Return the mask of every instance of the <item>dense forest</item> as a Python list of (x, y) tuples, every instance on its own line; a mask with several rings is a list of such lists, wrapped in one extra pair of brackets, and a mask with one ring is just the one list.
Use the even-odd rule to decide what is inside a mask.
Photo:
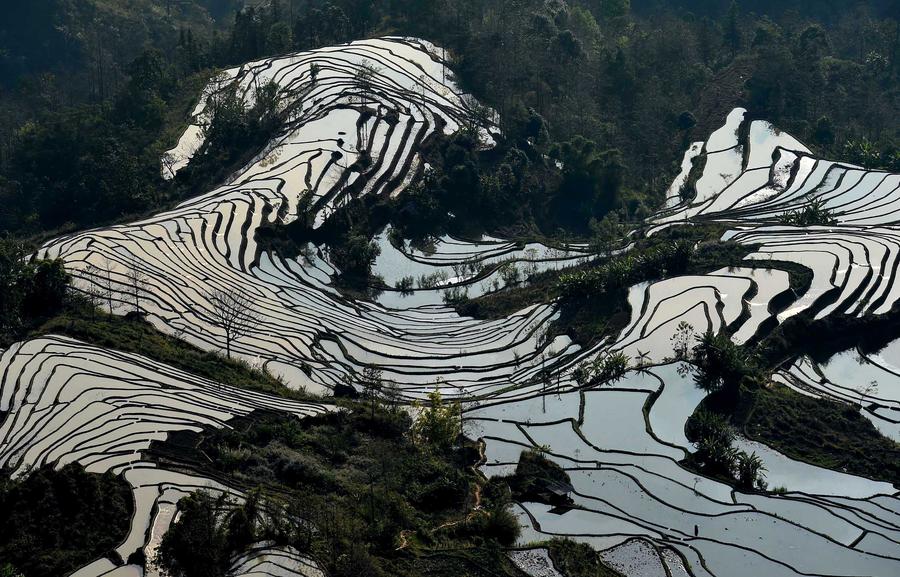
[(95, 475), (87, 473), (78, 465), (70, 464), (57, 471), (49, 467), (32, 472), (27, 478), (14, 481), (4, 477), (0, 478), (0, 575), (16, 577), (16, 569), (26, 576), (63, 575), (98, 557), (108, 555), (126, 536), (133, 507), (129, 485), (121, 478), (111, 474)]

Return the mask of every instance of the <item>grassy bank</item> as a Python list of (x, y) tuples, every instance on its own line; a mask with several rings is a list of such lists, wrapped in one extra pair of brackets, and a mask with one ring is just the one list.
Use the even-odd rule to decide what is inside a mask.
[(682, 275), (705, 274), (721, 268), (756, 264), (742, 261), (753, 248), (733, 243), (701, 240), (721, 237), (721, 227), (706, 226), (690, 229), (676, 229), (652, 238), (637, 240), (628, 253), (561, 270), (552, 270), (537, 274), (521, 285), (461, 302), (456, 305), (457, 311), (463, 315), (486, 319), (504, 318), (528, 306), (560, 300), (560, 316), (551, 327), (552, 334), (565, 334), (583, 346), (592, 346), (605, 337), (617, 335), (628, 323), (631, 312), (627, 300), (628, 288), (635, 284)]
[(604, 564), (598, 552), (588, 544), (575, 542), (571, 540), (555, 538), (548, 543), (549, 554), (555, 566), (567, 577), (622, 577), (622, 575)]
[(900, 445), (881, 435), (868, 419), (862, 416), (858, 407), (823, 399), (815, 399), (795, 392), (786, 387), (774, 384), (763, 389), (750, 392), (744, 395), (734, 414), (735, 421), (748, 436), (762, 441), (791, 458), (827, 468), (873, 479), (883, 480), (900, 486)]
[[(507, 510), (509, 491), (482, 491), (483, 480), (472, 467), (479, 460), (478, 448), (460, 439), (450, 441), (458, 432), (412, 422), (406, 412), (368, 403), (344, 402), (342, 411), (300, 420), (288, 415), (258, 412), (232, 421), (232, 428), (179, 434), (151, 448), (150, 457), (169, 467), (201, 468), (207, 473), (249, 491), (255, 501), (247, 544), (261, 538), (292, 546), (316, 559), (328, 574), (336, 577), (385, 576), (522, 576), (502, 551), (518, 536), (518, 523)], [(177, 560), (182, 544), (178, 525), (165, 537), (162, 552)], [(223, 526), (209, 530), (236, 534), (230, 519)], [(458, 428), (458, 416), (443, 424)], [(216, 541), (201, 547), (208, 556)], [(433, 435), (439, 428), (449, 436)], [(224, 557), (213, 550), (212, 559)]]
[(304, 392), (291, 389), (269, 373), (253, 369), (241, 361), (227, 358), (221, 354), (202, 350), (182, 340), (162, 333), (140, 317), (130, 316), (124, 317), (91, 310), (89, 306), (76, 300), (67, 304), (65, 309), (32, 331), (30, 337), (51, 334), (65, 335), (98, 346), (128, 353), (138, 354), (226, 385), (273, 394), (294, 399), (308, 399), (313, 398)]

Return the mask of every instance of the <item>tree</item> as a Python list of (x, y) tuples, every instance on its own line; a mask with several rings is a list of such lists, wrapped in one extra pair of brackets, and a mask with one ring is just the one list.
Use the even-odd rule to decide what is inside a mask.
[(851, 140), (846, 142), (844, 147), (843, 154), (849, 161), (867, 168), (875, 168), (880, 162), (880, 154), (876, 145), (867, 138), (864, 137), (858, 140)]
[(68, 287), (69, 277), (61, 260), (44, 260), (28, 261), (28, 252), (22, 243), (12, 240), (0, 240), (0, 336), (8, 340), (17, 338), (22, 330), (28, 323), (40, 318), (52, 315), (62, 306)]
[(112, 273), (113, 263), (108, 259), (104, 259), (102, 270), (102, 274), (97, 278), (100, 298), (106, 301), (109, 310), (109, 314), (113, 314), (114, 310), (113, 297), (115, 292), (114, 289), (114, 283), (112, 279)]
[(706, 66), (710, 65), (716, 54), (719, 43), (720, 36), (715, 24), (707, 17), (703, 17), (698, 24), (697, 37), (698, 50), (700, 54), (702, 61)]
[(556, 50), (564, 59), (571, 61), (583, 56), (583, 48), (580, 40), (570, 29), (559, 32), (554, 42)]
[(389, 410), (395, 413), (399, 410), (399, 406), (403, 399), (402, 389), (395, 381), (384, 382), (381, 395), (389, 405)]
[(575, 5), (570, 9), (568, 22), (572, 30), (580, 40), (583, 45), (591, 51), (597, 48), (602, 37), (601, 30), (592, 13), (584, 7)]
[(695, 333), (692, 325), (685, 321), (682, 321), (677, 325), (675, 333), (671, 338), (676, 360), (687, 360), (691, 351), (691, 345), (695, 339)]
[(754, 451), (750, 454), (742, 451), (737, 454), (736, 471), (736, 479), (740, 488), (747, 490), (758, 489), (762, 490), (766, 488), (763, 471), (766, 470), (760, 457)]
[[(117, 546), (126, 537), (133, 512), (132, 495), (129, 485), (122, 477), (111, 473), (99, 474), (87, 473), (82, 466), (71, 463), (57, 470), (51, 466), (40, 467), (21, 477), (9, 478), (6, 472), (0, 478), (0, 576), (12, 577), (20, 574), (25, 577), (38, 577), (69, 574), (93, 560), (104, 555)], [(2, 567), (8, 563), (7, 574)]]
[(165, 534), (161, 543), (156, 562), (174, 577), (218, 577), (227, 573), (229, 563), (227, 527), (220, 520), (228, 506), (227, 496), (223, 493), (215, 497), (206, 492), (196, 492), (178, 502), (180, 517)]
[(329, 247), (329, 255), (332, 261), (344, 276), (357, 280), (365, 281), (371, 272), (371, 268), (381, 251), (379, 245), (364, 234), (351, 230), (349, 235), (345, 242)]
[(259, 324), (261, 319), (259, 314), (253, 307), (253, 300), (246, 292), (236, 289), (217, 290), (212, 291), (207, 297), (212, 307), (212, 323), (224, 332), (226, 344), (226, 355), (230, 360), (232, 343), (255, 329)]
[(367, 102), (371, 97), (371, 93), (373, 89), (375, 79), (378, 78), (379, 70), (374, 64), (365, 59), (357, 68), (354, 74), (354, 80), (358, 88), (362, 94), (362, 101)]
[(6, 335), (14, 335), (22, 325), (22, 306), (31, 276), (31, 270), (25, 260), (26, 254), (25, 248), (21, 243), (10, 240), (2, 240), (0, 244), (0, 332)]
[[(365, 59), (356, 70), (354, 79), (357, 86), (361, 93), (360, 100), (361, 106), (365, 108), (372, 99), (372, 93), (375, 80), (379, 74), (379, 69), (370, 62)], [(368, 113), (364, 112), (359, 126), (360, 130), (360, 142), (357, 148), (362, 155), (368, 155), (369, 150), (367, 128)]]
[(375, 408), (379, 395), (383, 388), (382, 371), (373, 365), (367, 365), (363, 368), (360, 381), (363, 391), (364, 396), (368, 399), (371, 405), (371, 417), (374, 419)]
[(605, 216), (599, 222), (595, 219), (591, 219), (590, 225), (593, 235), (591, 246), (592, 250), (599, 252), (608, 258), (615, 249), (617, 243), (621, 238), (622, 234), (622, 230), (617, 213), (610, 213)]
[(623, 378), (629, 369), (630, 358), (621, 352), (615, 352), (604, 357), (596, 368), (596, 380), (601, 383), (615, 383)]
[(231, 513), (226, 524), (227, 532), (226, 542), (229, 550), (234, 551), (242, 551), (257, 541), (257, 520), (259, 513), (260, 490), (256, 489), (250, 492), (242, 505), (235, 508)]
[(808, 25), (801, 33), (799, 39), (799, 49), (804, 56), (811, 62), (818, 60), (821, 56), (825, 54), (829, 47), (829, 42), (827, 34), (824, 28), (820, 24), (814, 23)]
[(62, 307), (68, 288), (70, 278), (61, 259), (50, 260), (44, 259), (35, 262), (32, 266), (32, 276), (29, 290), (24, 299), (23, 306), (24, 314), (31, 317), (38, 317), (50, 314), (58, 310)]
[(697, 122), (696, 118), (692, 112), (688, 111), (683, 111), (678, 117), (676, 123), (679, 130), (686, 131), (691, 129), (695, 127)]
[(176, 89), (177, 81), (166, 61), (166, 56), (156, 48), (147, 48), (128, 65), (129, 82), (126, 88), (131, 96), (141, 93), (157, 93), (167, 96)]
[(822, 116), (817, 121), (814, 128), (813, 137), (815, 143), (827, 150), (833, 146), (836, 138), (835, 136), (833, 124), (828, 116)]
[(804, 208), (786, 212), (780, 216), (781, 222), (791, 225), (804, 227), (809, 226), (822, 225), (827, 226), (837, 224), (837, 219), (820, 198), (811, 198), (807, 200), (808, 204)]
[(732, 0), (728, 13), (724, 33), (724, 41), (729, 48), (731, 53), (731, 57), (734, 58), (741, 46), (742, 40), (742, 32), (740, 28), (739, 17), (739, 8), (736, 0)]
[(596, 143), (577, 135), (573, 140), (555, 145), (550, 149), (550, 156), (561, 163), (563, 167), (563, 177), (555, 199), (561, 211), (570, 221), (573, 217), (587, 220), (585, 216), (606, 214), (619, 203), (625, 170), (620, 151), (616, 149), (600, 150)]
[(91, 309), (91, 316), (93, 321), (96, 311), (103, 306), (103, 297), (99, 282), (101, 276), (100, 269), (95, 265), (88, 263), (83, 270), (83, 273), (87, 278), (83, 291)]
[(694, 380), (698, 386), (709, 392), (714, 392), (726, 387), (735, 391), (742, 378), (751, 372), (753, 360), (743, 347), (737, 345), (725, 334), (708, 330), (698, 338), (698, 342), (693, 349), (692, 361), (695, 365)]
[(626, 16), (630, 10), (630, 0), (601, 0), (600, 4), (602, 17), (606, 20), (610, 20), (620, 18)]
[(782, 32), (779, 26), (766, 17), (762, 17), (757, 23), (755, 28), (751, 45), (754, 48), (766, 46), (777, 46), (781, 40), (782, 36)]
[(280, 54), (289, 51), (292, 45), (292, 33), (291, 28), (286, 22), (277, 22), (269, 28), (266, 40), (267, 52), (274, 54)]
[(442, 450), (448, 449), (453, 446), (460, 433), (461, 425), (461, 405), (457, 402), (446, 403), (443, 399), (440, 390), (436, 387), (428, 396), (428, 404), (422, 409), (411, 430), (412, 437), (418, 444), (435, 449)]
[(705, 410), (700, 410), (688, 421), (687, 430), (690, 437), (696, 440), (697, 451), (692, 457), (704, 472), (715, 475), (720, 475), (732, 478), (738, 453), (732, 446), (735, 437), (735, 433), (729, 424), (719, 415)]
[(580, 387), (592, 387), (619, 381), (627, 374), (630, 366), (630, 358), (622, 352), (613, 352), (589, 362), (584, 362), (573, 371), (573, 378)]
[(126, 273), (126, 278), (127, 286), (132, 302), (134, 312), (137, 313), (141, 312), (141, 294), (146, 289), (147, 277), (141, 268), (141, 263), (136, 257), (132, 256), (129, 261), (129, 264)]

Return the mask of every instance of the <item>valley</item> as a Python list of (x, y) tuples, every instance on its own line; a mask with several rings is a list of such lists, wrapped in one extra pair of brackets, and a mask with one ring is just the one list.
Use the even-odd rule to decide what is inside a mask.
[[(312, 421), (349, 410), (343, 404), (348, 387), (385, 411), (406, 408), (418, 415), (437, 397), (459, 407), (462, 438), (480, 448), (473, 471), (474, 503), (464, 502), (466, 522), (481, 509), (481, 490), (516, 474), (523, 452), (536, 453), (566, 474), (565, 504), (512, 498), (509, 507), (522, 531), (502, 554), (532, 577), (562, 575), (544, 550), (560, 537), (591, 546), (607, 568), (622, 575), (647, 577), (880, 576), (900, 575), (900, 481), (895, 470), (869, 476), (785, 455), (749, 427), (734, 426), (732, 465), (755, 455), (762, 462), (749, 485), (703, 468), (703, 440), (691, 432), (701, 413), (721, 410), (722, 398), (790, 389), (803, 397), (833, 401), (885, 437), (878, 442), (900, 457), (900, 350), (893, 338), (877, 351), (847, 347), (812, 357), (814, 346), (787, 359), (763, 358), (776, 336), (807, 322), (810, 343), (826, 341), (851, 321), (859, 332), (873, 319), (893, 319), (898, 312), (900, 175), (822, 157), (773, 124), (736, 107), (704, 141), (690, 143), (663, 206), (643, 221), (625, 222), (613, 248), (555, 239), (464, 238), (444, 231), (422, 243), (388, 226), (364, 241), (376, 244), (365, 281), (371, 294), (347, 290), (332, 246), (308, 243), (296, 258), (259, 246), (259, 230), (299, 223), (314, 232), (358, 203), (398, 202), (433, 169), (422, 156), (437, 140), (462, 133), (487, 152), (504, 140), (500, 118), (458, 87), (445, 50), (421, 38), (386, 36), (251, 61), (221, 72), (205, 89), (178, 144), (162, 156), (162, 177), (173, 179), (203, 151), (203, 138), (229, 94), (248, 109), (266, 98), (285, 120), (261, 151), (220, 186), (143, 219), (64, 234), (41, 244), (32, 258), (62, 261), (74, 292), (104, 314), (143, 320), (160, 333), (206, 352), (223, 354), (298, 393), (295, 398), (223, 384), (145, 356), (50, 333), (13, 343), (0, 356), (0, 465), (18, 479), (43, 466), (81, 465), (88, 473), (113, 473), (128, 482), (134, 505), (128, 535), (111, 554), (79, 568), (72, 577), (163, 575), (154, 560), (166, 532), (183, 520), (179, 502), (198, 490), (245, 504), (252, 495), (209, 462), (195, 468), (150, 457), (151, 449), (179, 434), (203, 435), (272, 412)], [(585, 344), (567, 334), (559, 295), (496, 318), (467, 316), (459, 304), (512, 294), (547, 272), (587, 271), (643, 253), (644, 244), (699, 230), (726, 231), (689, 245), (736, 245), (746, 255), (696, 275), (658, 267), (652, 276), (616, 291), (607, 277), (584, 277), (586, 299), (624, 299), (623, 327)], [(233, 559), (228, 574), (318, 577), (327, 573), (313, 552), (263, 539)], [(702, 382), (713, 361), (697, 352), (708, 336), (721, 335), (751, 359), (739, 370), (722, 360), (721, 376)], [(797, 292), (797, 270), (803, 269), (809, 284)], [(379, 374), (376, 393), (365, 390), (372, 372)]]

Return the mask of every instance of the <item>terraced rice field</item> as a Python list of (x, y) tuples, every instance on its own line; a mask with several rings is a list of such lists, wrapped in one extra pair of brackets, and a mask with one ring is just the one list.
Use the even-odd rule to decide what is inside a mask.
[[(296, 402), (221, 385), (142, 357), (99, 348), (69, 338), (49, 336), (17, 344), (4, 352), (0, 362), (3, 379), (0, 410), (8, 414), (0, 427), (0, 467), (9, 467), (17, 474), (25, 474), (29, 469), (47, 464), (81, 463), (89, 472), (120, 472), (133, 489), (135, 511), (128, 537), (116, 550), (124, 560), (145, 545), (152, 551), (173, 516), (175, 502), (197, 488), (229, 493), (240, 499), (239, 493), (215, 480), (160, 468), (142, 458), (152, 441), (163, 441), (168, 433), (226, 426), (229, 419), (259, 409), (287, 411), (301, 417), (329, 410), (327, 405)], [(137, 567), (116, 567), (107, 559), (101, 559), (79, 571), (77, 576), (139, 574)]]
[[(382, 251), (374, 264), (372, 273), (381, 280), (376, 301), (389, 308), (407, 308), (443, 303), (447, 291), (460, 290), (461, 294), (471, 298), (493, 293), (538, 273), (550, 270), (558, 270), (590, 261), (595, 258), (586, 244), (553, 247), (537, 243), (516, 243), (484, 236), (476, 242), (457, 239), (447, 236), (436, 239), (426, 252), (415, 248), (405, 241), (402, 247), (395, 247), (389, 239), (391, 228), (387, 227), (376, 239)], [(404, 291), (397, 285), (407, 278), (414, 280), (412, 291)]]
[[(900, 295), (892, 283), (897, 261), (894, 237), (900, 177), (814, 158), (803, 145), (760, 120), (747, 124), (740, 108), (705, 142), (692, 145), (664, 209), (652, 219), (651, 234), (668, 227), (716, 220), (732, 227), (725, 237), (756, 247), (742, 267), (636, 285), (630, 289), (631, 321), (618, 337), (585, 351), (565, 337), (547, 338), (546, 327), (558, 314), (555, 303), (535, 305), (499, 321), (464, 318), (442, 302), (442, 291), (455, 286), (474, 295), (502, 289), (502, 267), (519, 266), (522, 274), (594, 259), (587, 247), (519, 246), (501, 239), (440, 239), (431, 254), (389, 244), (386, 230), (379, 238), (383, 251), (374, 269), (389, 287), (376, 302), (353, 300), (334, 288), (335, 270), (325, 254), (291, 259), (260, 251), (253, 236), (262, 223), (289, 223), (303, 208), (318, 227), (346, 200), (362, 195), (397, 196), (424, 169), (418, 152), (424, 140), (472, 122), (472, 101), (458, 91), (438, 49), (423, 41), (388, 37), (255, 62), (227, 71), (206, 90), (179, 145), (167, 154), (163, 169), (174, 175), (198, 148), (211, 97), (234, 82), (250, 102), (254, 85), (271, 80), (278, 84), (281, 106), (294, 108), (290, 122), (256, 159), (219, 188), (143, 221), (68, 235), (43, 245), (39, 256), (63, 258), (80, 291), (109, 292), (109, 307), (120, 315), (139, 307), (156, 327), (207, 350), (224, 350), (225, 336), (212, 320), (211, 290), (230, 286), (247, 293), (262, 322), (231, 346), (237, 355), (284, 378), (290, 385), (324, 393), (374, 363), (408, 400), (422, 397), (436, 386), (464, 402), (467, 433), (486, 441), (485, 475), (510, 473), (524, 448), (541, 447), (572, 476), (576, 508), (561, 514), (537, 502), (515, 506), (524, 527), (523, 544), (561, 534), (593, 545), (610, 565), (629, 575), (717, 577), (819, 575), (900, 575), (900, 501), (896, 487), (790, 460), (767, 447), (740, 441), (764, 456), (770, 485), (787, 487), (784, 495), (746, 493), (684, 469), (678, 462), (693, 450), (683, 426), (704, 395), (671, 361), (675, 328), (684, 320), (696, 331), (730, 329), (736, 342), (745, 342), (805, 309), (818, 315), (876, 315), (888, 310)], [(238, 493), (214, 480), (158, 468), (141, 457), (151, 441), (174, 431), (227, 425), (229, 419), (257, 408), (277, 408), (302, 416), (330, 409), (225, 387), (143, 359), (52, 336), (14, 345), (2, 355), (0, 463), (23, 473), (39, 464), (78, 461), (93, 471), (122, 471), (134, 490), (136, 511), (129, 536), (118, 549), (123, 558), (142, 546), (151, 552), (173, 517), (175, 502), (196, 487)], [(647, 365), (601, 390), (578, 390), (570, 373), (580, 361), (620, 350)], [(264, 544), (235, 563), (234, 574), (319, 575), (313, 563), (289, 550), (267, 551)], [(897, 403), (891, 354), (871, 361), (879, 392), (869, 391), (867, 415), (896, 439)], [(802, 360), (778, 377), (809, 394), (856, 400), (840, 373), (818, 379), (815, 367)], [(804, 228), (780, 224), (779, 215), (818, 200), (838, 217), (835, 226)], [(759, 260), (800, 263), (814, 271), (807, 293), (792, 295), (787, 271), (753, 266)], [(140, 568), (100, 559), (76, 573), (79, 577), (140, 574)], [(536, 575), (554, 575), (539, 550), (516, 559)], [(406, 296), (391, 288), (405, 276), (433, 279)], [(481, 118), (482, 145), (491, 146), (493, 125)], [(769, 303), (787, 295), (792, 304), (775, 314)], [(679, 194), (688, 181), (696, 182), (696, 196)], [(362, 68), (376, 71), (370, 83), (358, 80)], [(364, 154), (373, 160), (364, 170), (356, 161)], [(551, 374), (549, 389), (540, 374)]]
[[(278, 83), (283, 104), (300, 103), (294, 119), (264, 153), (224, 186), (172, 210), (141, 222), (81, 233), (53, 241), (41, 249), (41, 256), (63, 257), (83, 290), (100, 289), (111, 278), (114, 311), (127, 313), (136, 299), (154, 325), (205, 349), (224, 349), (224, 334), (211, 320), (210, 288), (238, 288), (249, 295), (264, 323), (231, 347), (237, 354), (284, 377), (289, 382), (318, 392), (347, 380), (365, 364), (379, 364), (388, 379), (407, 384), (409, 396), (419, 396), (431, 389), (436, 378), (456, 374), (446, 385), (448, 394), (469, 396), (510, 381), (526, 383), (542, 356), (534, 335), (555, 313), (548, 304), (500, 321), (486, 323), (463, 319), (442, 305), (397, 310), (344, 299), (332, 286), (333, 269), (326, 260), (297, 261), (258, 251), (253, 235), (262, 223), (293, 221), (302, 200), (320, 224), (334, 208), (353, 195), (398, 195), (421, 165), (417, 150), (422, 140), (440, 131), (450, 134), (472, 115), (464, 98), (441, 80), (446, 74), (428, 45), (394, 39), (372, 41), (251, 64), (224, 74), (245, 88), (270, 80)], [(457, 265), (474, 254), (496, 258), (511, 249), (488, 247), (457, 252)], [(379, 71), (375, 81), (361, 93), (356, 76), (362, 66)], [(364, 174), (351, 167), (364, 150), (374, 161)], [(566, 339), (550, 344), (558, 352), (574, 350)], [(147, 279), (138, 286), (132, 282), (134, 269)], [(315, 82), (309, 76), (314, 63), (319, 68)], [(540, 256), (531, 260), (558, 262), (555, 257)], [(492, 143), (485, 130), (484, 145)]]
[(876, 354), (864, 353), (856, 349), (851, 349), (833, 356), (824, 363), (818, 363), (807, 357), (800, 358), (791, 366), (775, 375), (776, 380), (803, 394), (826, 397), (849, 403), (860, 404), (863, 408), (863, 413), (883, 435), (900, 442), (900, 355), (900, 342), (894, 341)]

